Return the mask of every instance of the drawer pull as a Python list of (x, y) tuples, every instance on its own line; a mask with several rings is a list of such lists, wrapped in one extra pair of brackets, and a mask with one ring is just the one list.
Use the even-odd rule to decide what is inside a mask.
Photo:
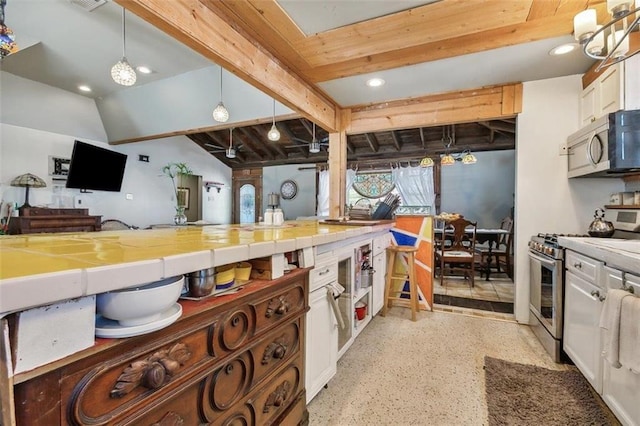
[(225, 373), (228, 375), (232, 374), (234, 367), (233, 369), (233, 365), (230, 364), (225, 367)]
[(597, 297), (600, 302), (603, 302), (606, 298), (606, 296), (601, 296), (599, 291), (598, 290), (594, 290), (590, 293), (592, 297)]
[(289, 302), (287, 301), (286, 296), (280, 296), (279, 298), (270, 300), (265, 314), (266, 318), (271, 318), (274, 312), (279, 315), (285, 315), (289, 310), (291, 306)]
[(279, 407), (283, 405), (288, 398), (291, 390), (292, 386), (288, 381), (285, 381), (276, 388), (268, 397), (263, 408), (263, 413), (268, 413), (272, 407)]
[(237, 316), (236, 316), (232, 318), (231, 323), (232, 326), (235, 327), (239, 324), (240, 320)]
[(186, 344), (181, 343), (177, 343), (170, 348), (158, 351), (145, 359), (132, 362), (129, 366), (125, 368), (118, 378), (110, 393), (110, 398), (120, 398), (124, 396), (140, 385), (144, 386), (150, 389), (156, 389), (167, 383), (172, 375), (190, 358), (191, 354)]
[(265, 349), (262, 359), (261, 363), (264, 365), (268, 364), (271, 360), (276, 359), (283, 359), (286, 355), (289, 344), (289, 342), (285, 334), (278, 339), (268, 345)]
[(321, 276), (326, 274), (330, 272), (330, 270), (328, 267), (325, 271), (321, 272), (320, 271), (318, 275), (320, 275)]
[(582, 266), (581, 262), (577, 262), (572, 265), (577, 269), (581, 269), (582, 267)]

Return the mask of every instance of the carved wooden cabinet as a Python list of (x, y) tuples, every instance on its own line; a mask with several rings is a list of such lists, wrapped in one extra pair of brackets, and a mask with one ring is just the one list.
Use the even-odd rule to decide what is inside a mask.
[(88, 209), (39, 208), (34, 207), (20, 209), (20, 216), (16, 217), (12, 217), (9, 223), (9, 234), (16, 234), (49, 233), (72, 232), (88, 232), (101, 230), (101, 216), (91, 215), (88, 214)]
[(18, 425), (95, 425), (118, 424), (153, 425), (234, 425), (305, 424), (307, 420), (304, 383), (304, 336), (308, 286), (307, 269), (300, 269), (274, 281), (254, 281), (235, 294), (217, 297), (202, 301), (182, 301), (183, 315), (177, 322), (162, 330), (146, 335), (123, 339), (98, 339), (95, 346), (73, 356), (73, 360), (51, 371), (45, 372), (15, 386), (15, 403)]

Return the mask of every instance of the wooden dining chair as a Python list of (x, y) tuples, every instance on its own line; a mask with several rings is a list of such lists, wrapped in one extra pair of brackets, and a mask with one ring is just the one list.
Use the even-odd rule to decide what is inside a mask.
[(447, 222), (441, 235), (441, 240), (435, 251), (435, 258), (440, 270), (440, 285), (444, 284), (445, 267), (448, 266), (451, 272), (455, 272), (456, 269), (461, 269), (469, 280), (472, 288), (474, 285), (475, 263), (475, 247), (477, 223), (459, 217), (458, 219)]
[[(477, 246), (476, 251), (480, 256), (480, 263), (483, 270), (494, 267), (497, 272), (505, 272), (512, 279), (512, 270), (511, 259), (512, 253), (513, 219), (510, 217), (505, 217), (501, 222), (500, 229), (508, 231), (508, 233), (500, 235), (494, 246), (489, 253), (489, 246)], [(504, 264), (504, 270), (500, 267)], [(489, 244), (493, 244), (493, 242), (489, 242)], [(491, 258), (489, 258), (489, 254), (491, 254)]]

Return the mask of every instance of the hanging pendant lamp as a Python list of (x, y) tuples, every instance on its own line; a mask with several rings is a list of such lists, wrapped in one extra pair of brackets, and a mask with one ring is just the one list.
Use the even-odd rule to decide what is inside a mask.
[(123, 7), (122, 14), (123, 53), (121, 60), (112, 67), (111, 72), (112, 79), (118, 84), (125, 86), (131, 86), (135, 84), (137, 77), (135, 71), (128, 62), (126, 58), (126, 37), (125, 14), (125, 10)]
[(275, 124), (275, 99), (273, 99), (273, 111), (272, 122), (272, 126), (268, 133), (268, 139), (272, 141), (276, 141), (280, 140), (280, 133)]
[[(229, 118), (229, 113), (223, 103), (222, 98), (222, 73), (223, 69), (220, 66), (220, 101), (213, 111), (212, 115), (214, 120), (218, 122), (227, 122)], [(234, 156), (235, 158), (235, 153)]]

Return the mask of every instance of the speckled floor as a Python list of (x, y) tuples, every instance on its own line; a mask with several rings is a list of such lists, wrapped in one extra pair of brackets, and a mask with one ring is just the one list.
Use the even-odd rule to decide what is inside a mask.
[(529, 328), (511, 321), (491, 319), (441, 312), (420, 312), (417, 323), (410, 321), (410, 310), (394, 306), (386, 317), (376, 316), (338, 363), (338, 373), (308, 405), (311, 425), (338, 425), (342, 426), (381, 425), (487, 425), (487, 409), (485, 399), (483, 360), (485, 355), (516, 362), (538, 365), (554, 369), (563, 369), (562, 365), (553, 363)]

